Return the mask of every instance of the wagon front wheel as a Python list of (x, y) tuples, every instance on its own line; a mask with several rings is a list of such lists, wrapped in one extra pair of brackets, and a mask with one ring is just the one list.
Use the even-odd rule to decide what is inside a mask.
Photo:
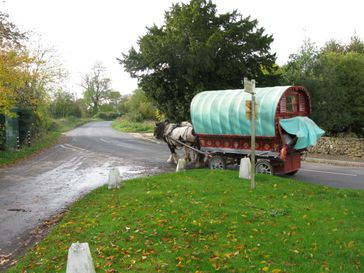
[(220, 156), (215, 156), (209, 159), (209, 168), (212, 169), (226, 169), (226, 163), (224, 158)]
[(273, 168), (271, 164), (268, 160), (261, 160), (256, 163), (256, 173), (260, 173), (264, 174), (273, 175)]

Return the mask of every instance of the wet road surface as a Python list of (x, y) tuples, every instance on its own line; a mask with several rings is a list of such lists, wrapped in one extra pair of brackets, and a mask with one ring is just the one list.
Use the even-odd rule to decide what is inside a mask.
[(81, 196), (95, 188), (107, 182), (108, 171), (114, 167), (118, 168), (124, 179), (132, 178), (144, 175), (174, 170), (174, 168), (165, 163), (169, 155), (167, 147), (161, 144), (157, 144), (117, 132), (110, 127), (111, 122), (92, 122), (68, 132), (58, 145), (22, 163), (12, 167), (0, 169), (0, 255), (16, 251), (29, 236), (29, 232), (47, 218), (59, 212)]

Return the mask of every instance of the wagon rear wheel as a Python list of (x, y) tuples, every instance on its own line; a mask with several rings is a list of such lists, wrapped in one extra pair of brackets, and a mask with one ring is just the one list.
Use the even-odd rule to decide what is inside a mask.
[(268, 160), (259, 160), (256, 164), (256, 173), (260, 173), (264, 174), (273, 175), (273, 168), (271, 164)]
[(212, 169), (226, 169), (226, 162), (224, 158), (220, 156), (215, 156), (209, 159), (209, 168)]

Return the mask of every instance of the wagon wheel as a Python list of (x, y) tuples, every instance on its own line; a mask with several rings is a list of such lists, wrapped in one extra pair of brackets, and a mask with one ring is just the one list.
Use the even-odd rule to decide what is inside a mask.
[(273, 168), (271, 164), (268, 160), (259, 160), (256, 164), (256, 173), (260, 173), (264, 174), (273, 175)]
[(224, 158), (220, 156), (215, 156), (209, 159), (209, 168), (212, 169), (226, 169), (226, 163)]

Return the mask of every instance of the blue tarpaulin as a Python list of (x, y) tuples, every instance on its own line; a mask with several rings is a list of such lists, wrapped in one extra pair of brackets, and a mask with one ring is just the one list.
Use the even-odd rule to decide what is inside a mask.
[(295, 145), (295, 149), (303, 149), (316, 144), (317, 140), (324, 134), (324, 130), (317, 126), (314, 121), (313, 121), (307, 117), (301, 116), (287, 119), (281, 119), (279, 122), (281, 127), (289, 134), (296, 135), (298, 139)]

